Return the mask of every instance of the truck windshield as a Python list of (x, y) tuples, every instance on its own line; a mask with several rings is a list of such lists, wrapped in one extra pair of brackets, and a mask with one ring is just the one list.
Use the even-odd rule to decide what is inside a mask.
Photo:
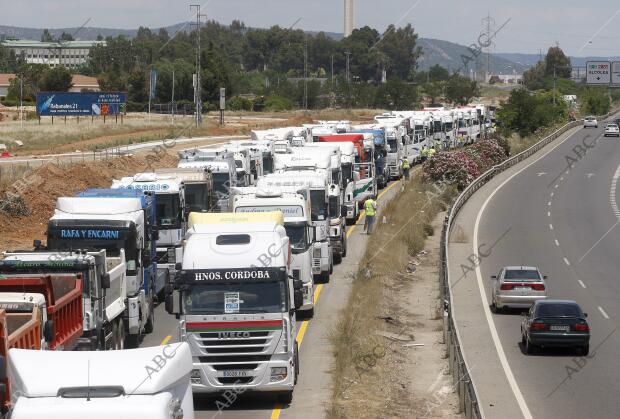
[(444, 126), (445, 127), (445, 131), (451, 131), (453, 128), (453, 123), (451, 122), (446, 122)]
[(394, 153), (397, 152), (397, 140), (395, 139), (388, 139), (387, 144), (388, 142), (389, 151), (390, 153)]
[(265, 174), (268, 174), (273, 173), (273, 156), (269, 155), (270, 156), (263, 156), (263, 170)]
[(51, 250), (61, 251), (84, 250), (96, 251), (105, 249), (107, 257), (119, 257), (121, 248), (125, 250), (126, 265), (127, 267), (126, 271), (128, 276), (135, 276), (138, 264), (137, 258), (138, 254), (135, 237), (129, 237), (123, 240), (95, 239), (69, 238), (60, 238), (59, 234), (55, 234), (51, 229), (48, 232), (48, 248)]
[(200, 183), (202, 184), (186, 184), (185, 189), (185, 196), (186, 204), (190, 207), (190, 211), (200, 212), (208, 210), (208, 192), (206, 184)]
[(305, 250), (307, 246), (306, 229), (305, 225), (285, 225), (286, 233), (294, 250)]
[(461, 119), (458, 122), (458, 127), (461, 128), (465, 128), (466, 126), (465, 120)]
[(311, 209), (312, 219), (318, 221), (325, 220), (327, 213), (325, 191), (323, 190), (310, 190), (311, 200)]
[(266, 313), (279, 313), (287, 311), (287, 291), (284, 281), (275, 281), (271, 282), (250, 282), (228, 283), (216, 283), (205, 285), (194, 285), (188, 288), (183, 294), (184, 313), (190, 315), (212, 315)]
[(330, 196), (329, 199), (329, 215), (331, 219), (335, 219), (340, 218), (340, 214), (339, 197), (337, 196)]
[(162, 229), (172, 229), (179, 228), (180, 224), (180, 196), (177, 194), (158, 194), (156, 199), (157, 205), (156, 213), (157, 217), (157, 225)]
[(229, 196), (229, 189), (230, 181), (228, 173), (214, 173), (213, 178), (214, 190), (218, 197), (224, 198)]
[(435, 120), (437, 121), (433, 121), (433, 125), (434, 131), (441, 131), (442, 124), (441, 121)]

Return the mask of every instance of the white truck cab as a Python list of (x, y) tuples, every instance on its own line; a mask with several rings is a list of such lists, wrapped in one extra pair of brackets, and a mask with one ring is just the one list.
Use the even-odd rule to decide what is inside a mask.
[(286, 403), (290, 403), (299, 370), (296, 311), (302, 304), (301, 281), (293, 280), (290, 268), (290, 246), (281, 212), (255, 214), (191, 214), (184, 252), (182, 269), (177, 277), (174, 290), (166, 296), (166, 310), (180, 318), (180, 340), (190, 344), (194, 362), (191, 378), (193, 391), (197, 393), (219, 393), (229, 390), (277, 394)]
[(229, 194), (230, 188), (237, 186), (237, 173), (235, 160), (233, 154), (222, 148), (215, 149), (198, 149), (186, 150), (179, 153), (180, 159), (178, 166), (180, 168), (205, 168), (211, 171), (213, 180), (213, 185), (217, 203), (216, 210), (220, 212), (228, 212)]
[(314, 313), (314, 283), (312, 270), (314, 239), (314, 228), (312, 224), (310, 213), (310, 192), (308, 187), (298, 187), (294, 188), (273, 188), (269, 189), (257, 188), (241, 188), (233, 191), (232, 208), (234, 213), (256, 213), (280, 211), (284, 214), (284, 225), (291, 244), (292, 252), (292, 258), (291, 263), (293, 278), (303, 281), (303, 289), (304, 301), (299, 310), (304, 312), (308, 317), (312, 317)]
[(44, 418), (49, 419), (107, 419), (111, 418), (194, 419), (193, 397), (190, 379), (192, 368), (192, 358), (189, 345), (185, 343), (175, 343), (164, 346), (118, 351), (81, 351), (75, 352), (10, 349), (8, 353), (8, 374), (11, 382), (10, 395), (12, 406), (10, 413), (12, 419)]

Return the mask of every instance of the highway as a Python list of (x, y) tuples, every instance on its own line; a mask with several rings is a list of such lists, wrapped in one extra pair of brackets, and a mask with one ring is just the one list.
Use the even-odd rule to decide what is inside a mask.
[[(297, 340), (300, 346), (300, 373), (292, 404), (288, 406), (277, 405), (272, 397), (264, 396), (243, 395), (228, 408), (218, 412), (216, 401), (225, 402), (221, 395), (209, 398), (194, 394), (195, 415), (197, 419), (211, 419), (217, 417), (234, 419), (251, 417), (268, 419), (287, 418), (325, 418), (325, 407), (331, 396), (331, 378), (330, 371), (332, 358), (329, 334), (336, 326), (339, 315), (347, 301), (351, 286), (350, 279), (355, 272), (365, 249), (368, 237), (363, 231), (363, 212), (357, 224), (349, 227), (347, 231), (348, 247), (347, 256), (340, 265), (335, 265), (329, 284), (315, 284), (315, 297), (316, 305), (314, 319), (298, 321)], [(172, 316), (166, 313), (162, 303), (155, 310), (155, 332), (146, 336), (141, 346), (153, 346), (179, 341), (178, 321)], [(380, 208), (400, 190), (397, 186), (401, 182), (393, 182), (378, 194)]]
[[(620, 405), (615, 389), (620, 371), (620, 334), (617, 330), (620, 324), (620, 283), (617, 272), (620, 266), (620, 212), (616, 200), (620, 167), (620, 138), (603, 138), (604, 122), (599, 120), (599, 129), (574, 128), (531, 157), (496, 177), (474, 194), (457, 218), (449, 243), (449, 264), (455, 321), (460, 332), (462, 348), (485, 418), (617, 418)], [(527, 357), (520, 346), (521, 313), (517, 311), (501, 314), (491, 314), (491, 276), (507, 265), (535, 265), (547, 276), (548, 297), (576, 300), (587, 314), (591, 330), (590, 355), (584, 359), (576, 351), (548, 350)]]

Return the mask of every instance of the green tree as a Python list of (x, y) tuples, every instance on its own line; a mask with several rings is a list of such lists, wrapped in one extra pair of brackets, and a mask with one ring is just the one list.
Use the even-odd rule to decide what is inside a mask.
[(445, 88), (445, 82), (434, 81), (436, 82), (430, 82), (423, 85), (422, 88), (423, 91), (429, 99), (431, 105), (436, 104), (438, 99), (441, 97)]
[(59, 38), (60, 41), (73, 41), (75, 40), (73, 36), (73, 35), (70, 34), (63, 31), (60, 37)]
[(581, 112), (588, 115), (603, 115), (609, 112), (611, 104), (607, 90), (602, 88), (592, 87), (588, 87), (584, 89), (579, 97)]
[(125, 77), (121, 74), (119, 70), (111, 69), (103, 73), (102, 73), (97, 77), (98, 83), (102, 91), (127, 91), (127, 85)]
[(7, 94), (8, 99), (18, 99), (20, 96), (20, 79), (23, 83), (23, 97), (25, 100), (34, 101), (36, 98), (36, 94), (40, 89), (40, 83), (43, 76), (48, 69), (47, 65), (37, 64), (21, 64), (17, 70), (15, 78), (11, 79)]
[(446, 99), (455, 104), (461, 105), (465, 105), (469, 103), (473, 97), (479, 95), (479, 91), (477, 82), (463, 76), (458, 75), (454, 75), (446, 82)]
[(447, 69), (446, 69), (438, 64), (435, 65), (429, 68), (428, 72), (428, 76), (430, 81), (446, 81), (450, 78), (450, 74)]
[(528, 89), (533, 90), (537, 90), (545, 88), (545, 71), (546, 65), (544, 61), (539, 61), (535, 66), (524, 72), (523, 77), (523, 83)]
[(413, 26), (409, 25), (396, 29), (393, 24), (389, 26), (383, 36), (383, 38), (378, 47), (387, 58), (389, 65), (389, 72), (391, 76), (395, 76), (404, 80), (408, 77), (412, 69), (417, 68), (417, 62), (422, 53), (422, 49), (417, 44), (418, 35), (414, 31)]
[(39, 86), (42, 91), (46, 91), (65, 92), (69, 91), (73, 85), (72, 80), (72, 74), (67, 68), (63, 67), (56, 67), (46, 71), (41, 78)]
[(554, 66), (555, 70), (556, 77), (563, 78), (571, 78), (571, 62), (569, 57), (567, 57), (559, 46), (549, 48), (549, 49), (545, 58), (545, 75), (550, 76), (554, 76)]
[(567, 104), (562, 100), (556, 100), (555, 105), (553, 102), (553, 94), (550, 92), (542, 92), (532, 93), (525, 89), (521, 88), (512, 91), (507, 102), (502, 105), (497, 114), (498, 119), (502, 122), (501, 128), (502, 134), (507, 135), (517, 132), (521, 137), (525, 137), (537, 131), (538, 129), (546, 127), (558, 121), (565, 120), (567, 116), (568, 110)]
[(128, 101), (133, 102), (143, 103), (148, 102), (149, 86), (147, 82), (148, 74), (143, 68), (136, 66), (129, 75), (127, 80), (128, 96)]

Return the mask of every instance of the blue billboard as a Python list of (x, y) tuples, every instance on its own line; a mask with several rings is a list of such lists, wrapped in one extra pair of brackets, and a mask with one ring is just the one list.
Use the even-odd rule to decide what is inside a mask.
[(41, 116), (94, 116), (116, 115), (125, 112), (126, 94), (123, 92), (86, 92), (82, 93), (74, 92), (45, 92), (37, 94), (36, 100), (37, 114)]

